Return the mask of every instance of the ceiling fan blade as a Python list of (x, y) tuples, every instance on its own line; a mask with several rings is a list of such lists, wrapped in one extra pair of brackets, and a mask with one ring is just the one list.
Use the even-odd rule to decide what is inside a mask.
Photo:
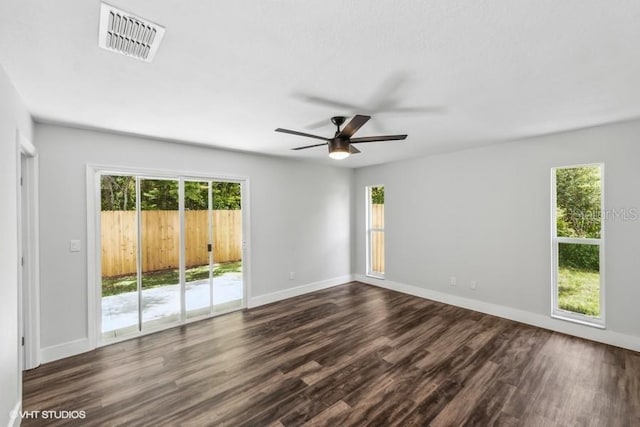
[(353, 154), (361, 153), (361, 151), (354, 146), (353, 145), (349, 145), (349, 151), (352, 155)]
[(386, 114), (393, 113), (435, 113), (433, 114), (442, 113), (446, 113), (446, 108), (439, 106), (416, 106), (414, 107), (392, 107), (385, 110), (378, 111), (381, 113), (388, 113)]
[(368, 102), (367, 105), (372, 106), (372, 111), (382, 111), (391, 106), (396, 105), (396, 101), (398, 98), (402, 98), (406, 90), (402, 92), (402, 88), (407, 86), (409, 77), (407, 72), (399, 71), (389, 75), (380, 85)]
[(299, 94), (295, 94), (295, 96), (304, 101), (317, 104), (328, 106), (333, 108), (337, 108), (344, 109), (348, 111), (357, 111), (362, 109), (358, 106), (344, 102), (329, 99), (313, 95)]
[(312, 123), (305, 126), (306, 129), (320, 129), (318, 128), (333, 126), (330, 120), (324, 119), (323, 120)]
[(325, 143), (311, 145), (305, 146), (300, 147), (292, 148), (292, 150), (299, 150), (316, 147), (320, 146), (324, 146), (328, 144), (328, 143), (325, 142)]
[(350, 138), (372, 117), (364, 115), (355, 115), (353, 119), (343, 128), (337, 137), (343, 137)]
[(384, 136), (375, 136), (358, 138), (354, 138), (350, 139), (350, 143), (361, 143), (374, 142), (383, 141), (402, 140), (406, 139), (408, 135), (388, 135)]
[(278, 132), (290, 134), (300, 136), (308, 137), (322, 140), (327, 141), (328, 139), (324, 137), (319, 136), (301, 132), (286, 129), (278, 128), (274, 131)]

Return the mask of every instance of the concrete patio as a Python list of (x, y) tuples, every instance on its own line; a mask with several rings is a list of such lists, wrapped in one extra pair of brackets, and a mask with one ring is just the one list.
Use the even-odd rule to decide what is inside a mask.
[[(102, 333), (138, 325), (138, 293), (135, 291), (102, 298)], [(176, 284), (143, 290), (142, 297), (142, 304), (143, 322), (148, 322), (164, 318), (177, 317), (180, 312), (180, 286)], [(242, 273), (233, 272), (224, 274), (213, 279), (213, 302), (215, 306), (235, 301), (241, 300), (243, 296), (242, 279)], [(186, 284), (185, 300), (187, 311), (201, 310), (209, 307), (210, 295), (209, 279), (203, 279)]]

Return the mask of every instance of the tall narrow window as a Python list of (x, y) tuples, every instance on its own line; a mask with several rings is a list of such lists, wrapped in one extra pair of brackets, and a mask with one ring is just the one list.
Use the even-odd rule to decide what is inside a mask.
[(384, 278), (385, 268), (384, 245), (384, 186), (371, 186), (366, 188), (367, 204), (367, 275), (380, 278)]
[(603, 240), (604, 236), (603, 217), (603, 164), (553, 168), (553, 230), (552, 234), (553, 266), (553, 316), (604, 327), (604, 249)]

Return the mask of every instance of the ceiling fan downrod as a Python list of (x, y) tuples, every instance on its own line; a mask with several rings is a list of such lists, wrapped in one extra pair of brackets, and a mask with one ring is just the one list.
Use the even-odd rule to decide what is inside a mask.
[(340, 132), (341, 131), (340, 126), (346, 121), (346, 117), (342, 116), (335, 116), (331, 118), (331, 122), (335, 125), (337, 126), (336, 137)]

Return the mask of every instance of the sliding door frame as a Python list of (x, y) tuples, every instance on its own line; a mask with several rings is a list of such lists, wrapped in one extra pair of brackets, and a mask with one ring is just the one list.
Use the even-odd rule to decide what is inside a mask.
[[(224, 314), (225, 312), (213, 313), (190, 319), (186, 318), (186, 313), (182, 309), (179, 321), (156, 328), (140, 331), (106, 341), (102, 339), (101, 322), (102, 276), (101, 265), (100, 210), (101, 202), (101, 186), (100, 175), (126, 175), (144, 178), (177, 179), (179, 183), (180, 212), (184, 213), (184, 181), (191, 180), (233, 182), (241, 184), (242, 222), (242, 265), (243, 297), (240, 309), (247, 308), (248, 298), (251, 294), (250, 215), (250, 181), (248, 176), (221, 174), (205, 172), (166, 170), (93, 164), (88, 164), (86, 168), (87, 210), (87, 323), (90, 347), (91, 349), (156, 332), (165, 329)], [(184, 248), (185, 244), (184, 229), (184, 215), (180, 214), (180, 280), (182, 295), (184, 295)], [(181, 302), (184, 306), (184, 296)]]

